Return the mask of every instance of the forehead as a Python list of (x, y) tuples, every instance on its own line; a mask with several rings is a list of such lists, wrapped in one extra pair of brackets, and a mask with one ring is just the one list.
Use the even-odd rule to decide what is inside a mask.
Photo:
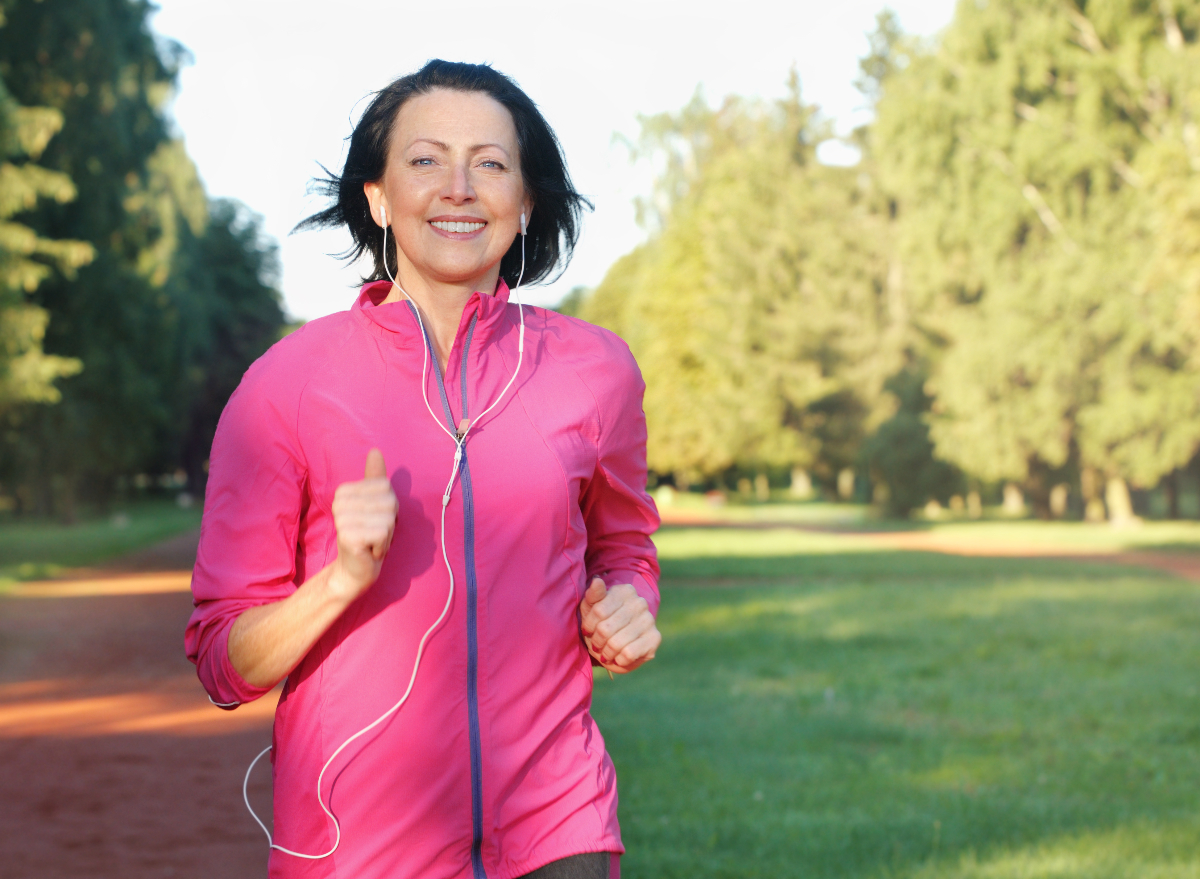
[(405, 150), (418, 141), (434, 141), (453, 147), (471, 147), (484, 144), (497, 144), (514, 156), (517, 150), (517, 139), (514, 122), (509, 111), (491, 96), (482, 92), (465, 92), (446, 89), (435, 89), (428, 93), (414, 96), (404, 103), (398, 112), (393, 130), (393, 148)]

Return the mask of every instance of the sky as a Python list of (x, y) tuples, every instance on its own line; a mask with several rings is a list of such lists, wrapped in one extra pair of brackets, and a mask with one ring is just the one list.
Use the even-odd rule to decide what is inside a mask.
[[(593, 200), (573, 262), (558, 281), (522, 290), (526, 302), (552, 305), (576, 285), (598, 285), (609, 265), (644, 239), (634, 215), (633, 199), (650, 188), (649, 169), (633, 166), (614, 135), (637, 136), (638, 116), (681, 109), (699, 87), (713, 106), (728, 94), (771, 99), (782, 95), (790, 68), (798, 70), (804, 101), (817, 104), (844, 134), (868, 117), (853, 82), (878, 10), (890, 5), (908, 33), (932, 35), (949, 23), (955, 0), (787, 0), (690, 1), (631, 0), (425, 3), (370, 0), (157, 0), (160, 8), (151, 21), (156, 33), (182, 43), (193, 59), (182, 72), (172, 115), (211, 197), (235, 197), (261, 216), (264, 231), (279, 243), (285, 305), (292, 318), (311, 319), (350, 307), (356, 293), (359, 272), (330, 256), (346, 249), (350, 237), (342, 231), (288, 233), (296, 223), (324, 205), (306, 192), (320, 165), (340, 171), (346, 139), (369, 94), (432, 58), (489, 63), (515, 79), (536, 102), (560, 138), (576, 188)], [(846, 160), (830, 148), (822, 159)]]

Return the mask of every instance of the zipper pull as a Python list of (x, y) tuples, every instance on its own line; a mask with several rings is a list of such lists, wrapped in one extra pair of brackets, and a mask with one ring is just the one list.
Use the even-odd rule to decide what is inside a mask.
[(464, 438), (470, 427), (470, 423), (469, 419), (464, 417), (459, 423), (456, 430), (455, 436), (458, 441), (460, 441)]

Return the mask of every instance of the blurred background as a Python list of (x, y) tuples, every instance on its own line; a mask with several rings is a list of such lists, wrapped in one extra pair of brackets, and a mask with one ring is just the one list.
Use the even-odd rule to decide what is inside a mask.
[(872, 504), (884, 515), (980, 515), (989, 505), (1046, 518), (1129, 520), (1200, 515), (1195, 451), (1200, 447), (1197, 144), (1190, 8), (1113, 3), (1098, 17), (1017, 1), (972, 7), (913, 2), (885, 12), (866, 2), (829, 8), (754, 6), (733, 17), (701, 4), (683, 16), (672, 3), (614, 4), (601, 16), (581, 6), (465, 4), (463, 34), (446, 32), (440, 17), (367, 1), (331, 10), (296, 3), (94, 2), (7, 2), (0, 43), (5, 135), (0, 503), (5, 512), (72, 519), (159, 487), (202, 497), (208, 446), (223, 403), (248, 364), (291, 326), (349, 306), (360, 272), (333, 257), (350, 243), (339, 233), (287, 234), (319, 205), (305, 190), (322, 165), (338, 169), (352, 121), (373, 88), (435, 56), (487, 59), (509, 72), (539, 99), (560, 133), (579, 187), (595, 200), (576, 260), (556, 282), (530, 291), (531, 299), (614, 329), (630, 343), (646, 377), (652, 484), (768, 499), (772, 491)]
[[(523, 2), (437, 6), (363, 0), (335, 4), (234, 0), (0, 0), (0, 756), (0, 819), (25, 822), (7, 861), (40, 878), (73, 875), (255, 875), (265, 851), (233, 788), (270, 724), (269, 712), (224, 729), (207, 713), (178, 644), (213, 431), (246, 366), (290, 330), (352, 304), (362, 268), (336, 259), (350, 242), (337, 232), (288, 234), (320, 206), (306, 182), (344, 159), (344, 140), (372, 91), (434, 57), (493, 63), (529, 91), (560, 135), (577, 186), (595, 202), (574, 261), (556, 281), (527, 291), (528, 300), (613, 329), (629, 343), (645, 377), (651, 489), (663, 515), (663, 654), (633, 681), (597, 681), (595, 707), (621, 775), (628, 876), (1194, 877), (1200, 869), (1199, 753), (1200, 407), (1200, 1), (1186, 0), (911, 0), (828, 3)], [(174, 790), (183, 740), (207, 775), (188, 776), (215, 818), (203, 833), (161, 821), (192, 799)], [(38, 788), (12, 769), (19, 754), (76, 769)], [(87, 767), (123, 764), (145, 784), (123, 787)], [(214, 763), (213, 735), (233, 757)]]

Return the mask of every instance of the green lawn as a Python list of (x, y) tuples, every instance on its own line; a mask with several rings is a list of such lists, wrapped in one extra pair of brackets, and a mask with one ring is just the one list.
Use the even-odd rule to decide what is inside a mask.
[(597, 677), (595, 710), (620, 776), (625, 879), (676, 877), (965, 877), (972, 879), (1200, 877), (1200, 586), (1163, 575), (1097, 564), (962, 558), (864, 549), (836, 536), (778, 530), (666, 529), (658, 538), (663, 561), (662, 650), (650, 666), (616, 682)]
[(156, 543), (169, 537), (199, 526), (201, 510), (198, 505), (185, 510), (169, 500), (139, 502), (123, 506), (107, 517), (90, 519), (73, 525), (63, 525), (53, 520), (9, 519), (0, 523), (0, 591), (17, 581), (52, 576), (69, 567), (95, 564)]
[(773, 502), (767, 503), (733, 502), (715, 507), (708, 504), (702, 495), (677, 493), (670, 505), (662, 508), (665, 514), (679, 512), (711, 521), (713, 525), (728, 524), (751, 525), (756, 527), (787, 526), (813, 527), (834, 532), (914, 531), (931, 532), (939, 536), (976, 543), (1013, 544), (1064, 547), (1080, 551), (1099, 552), (1143, 549), (1200, 552), (1200, 520), (1163, 521), (1150, 520), (1117, 529), (1108, 524), (1058, 520), (1047, 522), (1024, 518), (1016, 519), (1004, 517), (996, 508), (987, 508), (983, 519), (974, 520), (948, 514), (940, 521), (880, 519), (872, 508), (862, 505), (819, 502)]

